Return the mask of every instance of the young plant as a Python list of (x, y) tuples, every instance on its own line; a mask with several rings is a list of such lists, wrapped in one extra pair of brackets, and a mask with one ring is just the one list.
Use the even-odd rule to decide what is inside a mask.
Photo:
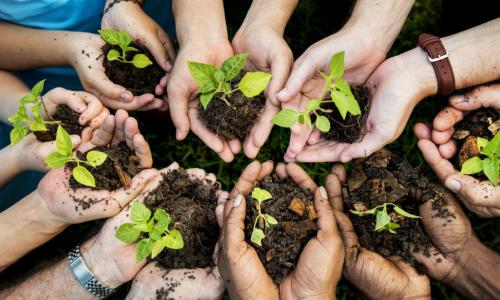
[[(9, 122), (13, 124), (13, 128), (10, 133), (11, 144), (16, 144), (31, 131), (33, 132), (38, 131), (47, 131), (46, 124), (59, 124), (59, 121), (45, 121), (41, 115), (41, 110), (44, 105), (41, 95), (44, 85), (45, 79), (32, 86), (31, 94), (21, 97), (18, 109), (13, 115), (8, 118)], [(26, 105), (28, 104), (32, 104), (30, 111), (33, 116), (32, 120), (28, 115)]]
[(481, 155), (487, 156), (483, 159), (477, 156), (469, 159), (463, 163), (460, 173), (466, 175), (475, 174), (481, 172), (483, 172), (492, 184), (496, 186), (498, 184), (500, 168), (499, 166), (500, 162), (500, 130), (495, 135), (491, 141), (480, 137), (477, 138), (477, 144)]
[[(278, 222), (275, 218), (265, 212), (263, 215), (261, 206), (263, 202), (272, 198), (272, 196), (267, 190), (256, 187), (252, 191), (251, 197), (256, 200), (256, 205), (258, 214), (255, 219), (251, 236), (251, 241), (257, 245), (262, 246), (261, 242), (265, 237), (265, 233), (261, 228), (265, 226), (265, 228), (269, 228), (273, 225), (276, 225)], [(258, 225), (261, 227), (260, 229)]]
[(136, 242), (141, 236), (141, 232), (148, 236), (140, 240), (137, 245), (136, 256), (137, 262), (151, 255), (151, 259), (153, 259), (166, 248), (175, 249), (181, 249), (185, 246), (182, 234), (177, 230), (168, 228), (172, 220), (170, 215), (162, 209), (156, 209), (153, 217), (151, 217), (151, 211), (143, 204), (136, 201), (132, 204), (131, 215), (132, 223), (125, 223), (121, 225), (116, 232), (115, 237), (128, 244)]
[(56, 169), (62, 167), (69, 162), (73, 162), (77, 164), (77, 166), (73, 168), (72, 173), (73, 178), (78, 182), (83, 185), (91, 187), (96, 187), (95, 179), (89, 170), (81, 164), (84, 164), (93, 167), (97, 167), (104, 163), (107, 158), (106, 154), (102, 152), (93, 150), (88, 152), (86, 155), (86, 160), (80, 160), (72, 150), (72, 144), (69, 133), (61, 126), (59, 125), (57, 129), (56, 138), (56, 152), (49, 154), (45, 160), (47, 166), (52, 169)]
[(131, 61), (127, 60), (127, 52), (136, 52), (140, 51), (136, 48), (129, 45), (132, 41), (132, 38), (127, 32), (119, 30), (107, 29), (102, 30), (98, 30), (99, 33), (104, 40), (111, 45), (118, 46), (121, 50), (121, 52), (117, 50), (113, 49), (109, 50), (106, 56), (108, 61), (114, 61), (116, 60), (125, 63), (131, 63), (137, 68), (142, 69), (154, 63), (145, 55), (143, 54), (135, 54)]
[(421, 218), (421, 217), (411, 214), (405, 211), (393, 203), (385, 203), (375, 207), (369, 210), (364, 211), (360, 211), (350, 210), (351, 213), (361, 216), (370, 215), (375, 215), (376, 218), (375, 231), (380, 232), (387, 230), (391, 233), (395, 234), (396, 233), (395, 229), (399, 228), (400, 225), (391, 221), (391, 218), (387, 212), (387, 206), (392, 206), (393, 212), (401, 216), (408, 218)]
[[(344, 51), (333, 55), (329, 63), (330, 73), (319, 72), (325, 82), (320, 99), (311, 99), (307, 106), (306, 111), (302, 112), (298, 112), (292, 109), (283, 109), (273, 118), (272, 123), (281, 127), (289, 128), (298, 122), (302, 124), (306, 123), (308, 127), (312, 127), (311, 115), (315, 114), (316, 118), (315, 127), (322, 132), (329, 132), (331, 125), (329, 119), (319, 113), (330, 113), (332, 110), (321, 108), (322, 104), (332, 102), (337, 108), (342, 118), (345, 120), (348, 112), (353, 116), (361, 114), (360, 106), (354, 97), (347, 81), (342, 78), (344, 74)], [(328, 94), (331, 98), (326, 98)]]
[(248, 53), (244, 53), (228, 58), (218, 70), (213, 65), (189, 61), (188, 65), (191, 75), (197, 84), (200, 97), (200, 102), (205, 110), (215, 94), (222, 93), (221, 99), (231, 108), (228, 98), (233, 93), (239, 90), (248, 98), (252, 98), (258, 95), (265, 90), (271, 78), (271, 74), (263, 72), (247, 72), (243, 77), (235, 89), (232, 88), (231, 81), (240, 74), (248, 57)]

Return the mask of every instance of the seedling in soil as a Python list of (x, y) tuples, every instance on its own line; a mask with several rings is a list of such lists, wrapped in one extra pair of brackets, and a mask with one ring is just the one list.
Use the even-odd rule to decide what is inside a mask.
[(56, 152), (49, 154), (45, 160), (46, 165), (52, 169), (62, 168), (67, 163), (71, 162), (76, 163), (77, 166), (72, 169), (72, 176), (77, 182), (85, 186), (94, 187), (96, 186), (95, 179), (92, 174), (83, 164), (93, 167), (101, 166), (107, 158), (106, 154), (102, 152), (93, 150), (88, 152), (86, 155), (86, 160), (80, 160), (72, 150), (72, 144), (69, 133), (61, 126), (59, 125), (57, 129), (56, 138)]
[(142, 54), (135, 54), (132, 60), (127, 60), (127, 52), (136, 52), (140, 51), (136, 48), (131, 46), (132, 38), (127, 32), (119, 30), (107, 29), (98, 30), (99, 33), (104, 40), (111, 45), (118, 46), (121, 50), (121, 52), (117, 50), (113, 49), (109, 50), (106, 56), (108, 61), (114, 61), (116, 60), (125, 63), (130, 63), (134, 65), (134, 67), (141, 69), (153, 64), (153, 63), (146, 55)]
[(480, 137), (477, 138), (477, 146), (479, 149), (480, 154), (486, 156), (486, 158), (482, 159), (478, 156), (473, 157), (464, 162), (461, 169), (460, 173), (466, 175), (474, 174), (478, 173), (483, 172), (493, 185), (497, 185), (498, 184), (500, 168), (500, 130), (495, 135), (491, 141)]
[(289, 128), (298, 122), (302, 124), (306, 123), (308, 127), (312, 127), (311, 115), (316, 115), (315, 127), (322, 132), (329, 132), (331, 126), (329, 118), (319, 113), (331, 113), (332, 110), (321, 108), (322, 104), (333, 102), (343, 119), (345, 120), (348, 113), (355, 116), (361, 114), (361, 109), (353, 94), (347, 81), (342, 78), (344, 74), (344, 52), (340, 52), (333, 55), (329, 63), (330, 73), (320, 72), (321, 77), (326, 81), (320, 99), (311, 99), (308, 104), (305, 112), (298, 112), (292, 109), (283, 109), (273, 118), (272, 123), (281, 127)]
[(115, 236), (120, 240), (128, 244), (136, 242), (140, 238), (142, 233), (147, 236), (139, 241), (137, 245), (136, 256), (137, 262), (151, 255), (152, 260), (166, 248), (173, 249), (181, 249), (185, 246), (182, 234), (177, 230), (173, 229), (169, 229), (172, 219), (170, 215), (164, 210), (160, 208), (156, 209), (153, 217), (152, 212), (143, 204), (136, 201), (132, 204), (131, 215), (132, 223), (125, 223), (121, 225), (116, 232)]
[(401, 226), (397, 223), (393, 223), (391, 218), (387, 212), (387, 206), (392, 206), (393, 212), (403, 217), (410, 218), (420, 218), (420, 217), (409, 213), (405, 211), (393, 203), (385, 203), (375, 207), (369, 210), (363, 211), (350, 210), (351, 213), (361, 216), (370, 215), (375, 215), (376, 217), (375, 231), (380, 232), (384, 231), (388, 231), (394, 234), (397, 232), (395, 230)]
[(275, 218), (270, 215), (266, 213), (262, 214), (262, 209), (261, 207), (262, 203), (272, 198), (272, 195), (266, 190), (257, 187), (253, 189), (251, 196), (256, 200), (256, 206), (258, 214), (255, 219), (251, 236), (251, 241), (257, 245), (262, 246), (261, 241), (265, 238), (265, 234), (262, 228), (269, 228), (273, 225), (276, 225), (278, 222)]
[(193, 78), (196, 82), (198, 86), (198, 92), (200, 95), (200, 102), (205, 110), (210, 102), (216, 94), (222, 93), (221, 99), (229, 106), (232, 107), (227, 98), (233, 93), (239, 90), (248, 98), (252, 98), (263, 92), (266, 88), (271, 78), (271, 74), (259, 71), (255, 72), (247, 72), (243, 77), (236, 88), (232, 88), (231, 80), (235, 79), (242, 71), (249, 54), (245, 53), (228, 58), (218, 70), (214, 65), (188, 61), (188, 67)]
[[(56, 121), (45, 121), (41, 115), (41, 110), (44, 105), (41, 95), (44, 85), (45, 80), (42, 80), (33, 86), (30, 94), (21, 98), (17, 112), (8, 118), (9, 122), (13, 124), (13, 128), (10, 133), (11, 144), (13, 145), (17, 143), (31, 131), (33, 132), (38, 131), (47, 131), (46, 124), (59, 124), (62, 122)], [(33, 116), (32, 120), (28, 115), (26, 105), (28, 104), (32, 104), (30, 111)]]

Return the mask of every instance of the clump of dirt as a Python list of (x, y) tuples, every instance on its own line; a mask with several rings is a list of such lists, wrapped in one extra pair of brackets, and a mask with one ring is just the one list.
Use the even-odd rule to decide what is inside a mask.
[(205, 185), (199, 180), (190, 178), (185, 169), (178, 169), (162, 175), (162, 180), (158, 188), (157, 188), (148, 195), (145, 201), (145, 205), (154, 212), (157, 208), (161, 208), (168, 212), (172, 218), (171, 228), (179, 230), (182, 234), (184, 241), (184, 247), (178, 250), (168, 249), (163, 250), (156, 258), (158, 264), (168, 269), (181, 269), (206, 268), (214, 265), (212, 257), (216, 243), (219, 237), (219, 229), (216, 218), (215, 211), (217, 204), (216, 188), (212, 186)]
[(121, 49), (117, 46), (106, 44), (101, 48), (104, 56), (103, 63), (106, 75), (111, 81), (124, 87), (136, 96), (142, 95), (148, 93), (155, 95), (155, 88), (162, 78), (167, 73), (160, 67), (151, 54), (146, 48), (141, 45), (133, 43), (129, 45), (140, 50), (133, 52), (131, 51), (127, 52), (127, 60), (131, 61), (134, 55), (141, 53), (145, 55), (154, 63), (142, 69), (134, 67), (132, 63), (125, 63), (117, 61), (109, 61), (105, 58), (109, 50), (114, 49), (121, 53)]
[[(206, 110), (202, 107), (201, 102), (199, 104), (200, 118), (206, 126), (218, 135), (225, 137), (227, 139), (236, 139), (243, 140), (249, 132), (256, 121), (259, 117), (265, 105), (266, 99), (265, 95), (262, 93), (255, 97), (251, 98), (247, 98), (242, 92), (238, 90), (226, 98), (229, 105), (222, 99), (223, 93), (216, 94), (208, 105)], [(231, 82), (232, 88), (235, 89), (244, 74), (243, 72)]]
[(248, 243), (254, 247), (267, 272), (277, 284), (281, 283), (287, 274), (295, 268), (295, 266), (304, 247), (310, 239), (316, 235), (317, 227), (315, 220), (316, 214), (313, 203), (314, 196), (312, 192), (301, 188), (289, 178), (280, 179), (274, 174), (263, 179), (257, 186), (271, 193), (273, 198), (262, 203), (262, 213), (266, 213), (274, 217), (279, 223), (265, 229), (263, 224), (257, 225), (265, 232), (266, 236), (262, 241), (262, 247), (251, 242), (251, 236), (255, 219), (258, 215), (258, 211), (256, 207), (256, 201), (250, 197), (247, 198), (247, 209), (245, 221), (245, 238)]
[[(466, 115), (463, 120), (454, 125), (455, 132), (453, 136), (457, 144), (457, 153), (451, 160), (456, 169), (460, 170), (463, 163), (469, 159), (476, 156), (480, 156), (480, 152), (477, 145), (477, 138), (479, 137), (491, 140), (500, 128), (500, 115), (495, 109), (489, 108), (482, 108)], [(486, 176), (482, 172), (476, 174), (470, 175), (481, 180), (487, 180)]]
[(352, 91), (354, 97), (358, 102), (361, 109), (361, 115), (354, 116), (348, 113), (345, 120), (343, 119), (334, 103), (330, 102), (321, 105), (322, 108), (332, 110), (332, 112), (323, 114), (329, 119), (331, 126), (330, 131), (322, 134), (325, 139), (346, 143), (352, 143), (357, 141), (365, 135), (364, 128), (366, 120), (368, 116), (370, 104), (370, 95), (367, 86), (353, 86)]
[(434, 217), (447, 218), (449, 223), (455, 216), (445, 207), (447, 200), (438, 186), (430, 183), (427, 178), (422, 176), (419, 170), (412, 167), (408, 161), (386, 150), (382, 149), (366, 159), (357, 159), (348, 173), (348, 179), (343, 189), (344, 199), (349, 216), (362, 247), (378, 253), (386, 257), (399, 256), (423, 274), (423, 269), (413, 257), (411, 253), (421, 251), (427, 256), (431, 255), (430, 251), (431, 241), (425, 232), (420, 219), (404, 218), (392, 212), (391, 205), (387, 208), (393, 222), (400, 225), (395, 234), (385, 231), (375, 232), (375, 215), (360, 216), (353, 214), (349, 210), (361, 211), (368, 210), (384, 203), (393, 203), (411, 214), (419, 215), (418, 206), (422, 198), (432, 202), (432, 206), (435, 213)]
[[(135, 175), (141, 171), (139, 159), (131, 149), (123, 141), (122, 143), (105, 147), (100, 147), (92, 149), (106, 153), (108, 157), (104, 163), (96, 168), (87, 165), (83, 165), (92, 173), (96, 182), (96, 189), (115, 190), (123, 187), (127, 188), (130, 186), (131, 180)], [(75, 201), (79, 202), (84, 210), (93, 204), (88, 199), (75, 199)], [(70, 187), (74, 189), (81, 188), (88, 188), (78, 183), (72, 176), (70, 179)], [(68, 163), (67, 167), (71, 170), (77, 165), (74, 163)], [(85, 160), (85, 155), (78, 151), (77, 154), (80, 159)]]
[[(75, 134), (80, 135), (84, 128), (84, 126), (80, 125), (79, 120), (80, 115), (72, 110), (69, 106), (65, 105), (58, 105), (56, 112), (51, 118), (50, 120), (63, 122), (60, 125), (71, 135)], [(43, 142), (47, 142), (54, 141), (56, 138), (58, 124), (47, 124), (46, 126), (48, 130), (46, 131), (38, 131), (34, 132), (35, 135), (38, 141)]]

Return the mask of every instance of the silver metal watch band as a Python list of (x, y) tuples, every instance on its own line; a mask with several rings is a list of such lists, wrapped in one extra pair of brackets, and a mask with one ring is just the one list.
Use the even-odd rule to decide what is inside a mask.
[(80, 247), (79, 245), (74, 248), (68, 253), (68, 258), (70, 267), (78, 282), (88, 291), (92, 294), (100, 299), (104, 299), (114, 292), (114, 290), (107, 287), (96, 279), (92, 273), (88, 268), (82, 258), (80, 252)]

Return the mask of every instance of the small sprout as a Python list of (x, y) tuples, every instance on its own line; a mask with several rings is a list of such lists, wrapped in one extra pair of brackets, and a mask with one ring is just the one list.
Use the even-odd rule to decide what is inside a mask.
[(139, 241), (137, 245), (136, 256), (137, 262), (151, 255), (152, 260), (161, 253), (165, 248), (174, 249), (181, 249), (185, 246), (182, 234), (177, 230), (173, 229), (169, 229), (172, 219), (170, 215), (164, 210), (158, 207), (152, 217), (151, 210), (141, 203), (136, 201), (132, 204), (131, 215), (132, 223), (125, 223), (120, 225), (115, 235), (121, 241), (128, 244), (136, 242), (140, 237), (142, 232), (148, 236)]
[(198, 92), (200, 95), (200, 102), (205, 110), (215, 94), (222, 93), (221, 99), (229, 106), (228, 97), (233, 93), (239, 90), (248, 98), (252, 98), (263, 92), (266, 88), (271, 78), (271, 74), (263, 72), (247, 72), (243, 77), (235, 89), (232, 88), (231, 81), (239, 75), (243, 68), (248, 57), (248, 53), (244, 53), (228, 58), (218, 70), (213, 65), (196, 62), (188, 62), (188, 67), (191, 74), (198, 86)]
[[(13, 115), (8, 118), (9, 122), (13, 124), (13, 128), (10, 133), (11, 144), (13, 145), (17, 143), (28, 134), (29, 131), (35, 132), (38, 131), (47, 131), (47, 124), (61, 123), (57, 121), (45, 121), (41, 115), (41, 111), (44, 105), (41, 95), (43, 91), (45, 79), (35, 84), (32, 89), (30, 94), (25, 96), (20, 99), (19, 108)], [(33, 117), (32, 120), (28, 115), (26, 105), (31, 104), (31, 108), (29, 109)]]
[[(353, 116), (362, 114), (358, 103), (354, 97), (347, 81), (342, 78), (344, 74), (344, 51), (333, 55), (329, 63), (330, 71), (329, 75), (321, 71), (320, 74), (325, 80), (325, 84), (323, 88), (322, 98), (316, 99), (311, 99), (308, 104), (306, 111), (300, 112), (290, 109), (283, 109), (273, 118), (272, 123), (281, 127), (289, 128), (299, 121), (300, 125), (305, 123), (308, 127), (312, 127), (311, 115), (314, 114), (316, 117), (315, 127), (322, 132), (329, 132), (331, 125), (329, 119), (319, 113), (329, 113), (333, 111), (321, 107), (321, 105), (330, 102), (334, 103), (343, 119), (345, 120), (348, 112)], [(325, 99), (326, 95), (330, 95), (331, 99)]]
[(275, 218), (270, 215), (266, 213), (262, 213), (262, 209), (261, 204), (266, 201), (272, 198), (272, 195), (266, 190), (257, 187), (253, 189), (251, 196), (256, 200), (256, 205), (258, 213), (257, 217), (255, 219), (251, 236), (251, 241), (257, 245), (262, 246), (261, 241), (266, 237), (263, 229), (257, 227), (259, 222), (264, 224), (265, 228), (269, 228), (273, 225), (279, 224)]
[(78, 182), (83, 185), (91, 187), (96, 187), (95, 179), (89, 170), (81, 164), (85, 164), (92, 167), (96, 167), (102, 165), (107, 158), (106, 154), (102, 152), (93, 150), (88, 152), (86, 155), (86, 160), (80, 160), (72, 150), (72, 144), (69, 133), (61, 126), (59, 125), (57, 129), (56, 138), (56, 152), (49, 154), (45, 160), (46, 165), (51, 169), (55, 169), (63, 167), (67, 162), (73, 162), (77, 164), (77, 166), (73, 168), (72, 173), (73, 178)]
[(359, 216), (371, 215), (375, 215), (376, 218), (375, 231), (380, 232), (387, 230), (391, 233), (395, 234), (400, 225), (392, 222), (391, 218), (387, 212), (387, 207), (392, 205), (393, 212), (403, 217), (410, 218), (420, 218), (420, 217), (409, 213), (405, 211), (393, 203), (385, 203), (375, 207), (369, 210), (362, 211), (350, 210), (350, 212)]
[(480, 154), (486, 156), (486, 158), (482, 159), (478, 156), (473, 157), (464, 162), (462, 165), (460, 173), (464, 175), (468, 175), (483, 172), (492, 184), (496, 186), (498, 184), (500, 169), (500, 131), (498, 131), (490, 142), (486, 139), (478, 137), (476, 142), (480, 152)]
[(132, 41), (132, 38), (127, 32), (119, 30), (107, 29), (102, 30), (98, 30), (99, 33), (104, 40), (111, 45), (117, 46), (121, 49), (121, 53), (114, 49), (109, 50), (106, 56), (108, 61), (114, 61), (116, 60), (125, 63), (132, 63), (137, 69), (142, 69), (154, 63), (144, 54), (135, 54), (131, 61), (127, 60), (127, 52), (136, 52), (140, 51), (136, 48), (129, 45)]

